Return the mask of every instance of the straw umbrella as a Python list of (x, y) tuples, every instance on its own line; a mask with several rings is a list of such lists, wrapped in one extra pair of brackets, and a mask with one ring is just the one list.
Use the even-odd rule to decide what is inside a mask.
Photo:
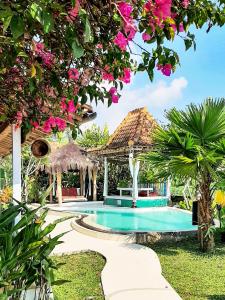
[(89, 185), (92, 178), (93, 182), (93, 200), (96, 200), (97, 193), (96, 192), (96, 184), (97, 170), (98, 166), (97, 162), (88, 157), (87, 152), (72, 142), (71, 142), (61, 147), (51, 143), (52, 150), (44, 167), (47, 173), (52, 174), (56, 174), (57, 178), (57, 191), (58, 203), (61, 204), (62, 202), (62, 173), (67, 172), (70, 170), (79, 170), (80, 176), (81, 194), (84, 194), (85, 188), (85, 181), (86, 171), (89, 175)]

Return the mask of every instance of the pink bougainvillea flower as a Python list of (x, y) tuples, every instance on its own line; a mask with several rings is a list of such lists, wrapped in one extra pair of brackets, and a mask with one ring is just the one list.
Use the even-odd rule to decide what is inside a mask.
[(52, 116), (51, 115), (47, 121), (46, 121), (50, 126), (51, 127), (53, 128), (56, 127), (56, 118), (55, 118)]
[(56, 117), (55, 120), (56, 125), (57, 125), (59, 131), (64, 131), (66, 127), (66, 121), (58, 117)]
[(171, 12), (172, 0), (155, 0), (155, 8), (153, 12), (154, 15), (160, 19), (164, 20), (171, 16)]
[(144, 42), (151, 40), (151, 36), (147, 33), (145, 31), (142, 35), (142, 38)]
[(42, 60), (43, 60), (43, 64), (48, 67), (51, 67), (53, 65), (54, 61), (54, 55), (52, 53), (43, 51), (40, 56), (41, 56)]
[(42, 130), (46, 133), (50, 133), (52, 129), (51, 128), (51, 127), (48, 121), (45, 121), (43, 125)]
[(120, 2), (118, 5), (119, 10), (121, 14), (125, 19), (130, 18), (133, 8), (131, 4), (129, 4), (126, 2)]
[(110, 95), (111, 95), (111, 99), (113, 103), (118, 103), (119, 97), (117, 94), (117, 89), (115, 87), (111, 87), (109, 91)]
[(123, 51), (125, 51), (128, 44), (128, 40), (124, 35), (122, 32), (118, 32), (118, 33), (114, 40), (114, 44), (115, 44)]
[(182, 3), (182, 5), (185, 9), (188, 8), (188, 7), (190, 3), (190, 1), (188, 0), (183, 0)]
[(124, 26), (124, 30), (127, 36), (128, 41), (129, 41), (133, 40), (136, 34), (137, 30), (136, 26), (134, 26), (134, 25), (130, 23), (126, 23)]
[(76, 106), (75, 108), (74, 101), (73, 100), (69, 100), (68, 105), (67, 111), (70, 113), (74, 113), (76, 110)]
[(118, 95), (114, 94), (112, 94), (112, 102), (114, 103), (118, 103), (119, 98)]
[(68, 70), (68, 75), (69, 79), (76, 80), (80, 79), (79, 78), (79, 71), (75, 68), (70, 68), (69, 72)]
[(171, 64), (167, 64), (163, 65), (158, 64), (157, 67), (157, 69), (161, 71), (163, 75), (168, 76), (170, 76), (172, 71), (172, 66)]
[(114, 78), (113, 74), (105, 72), (104, 70), (102, 74), (102, 79), (104, 80), (113, 81), (114, 79)]
[(32, 121), (31, 119), (30, 123), (31, 125), (34, 129), (38, 129), (39, 127), (39, 123), (36, 121)]
[(76, 0), (76, 2), (75, 7), (74, 7), (68, 11), (68, 16), (66, 18), (68, 22), (73, 23), (77, 16), (78, 16), (80, 5), (79, 0)]
[(123, 76), (119, 78), (121, 80), (125, 83), (130, 83), (131, 77), (131, 72), (130, 68), (124, 68), (123, 72)]
[(22, 121), (23, 117), (23, 115), (21, 111), (18, 111), (16, 117), (17, 121)]
[(111, 87), (109, 91), (110, 94), (112, 95), (116, 93), (117, 93), (117, 89), (115, 87)]
[(60, 107), (63, 113), (64, 112), (67, 110), (67, 104), (65, 102), (66, 98), (64, 96), (61, 100)]
[(103, 45), (99, 43), (99, 44), (96, 45), (96, 48), (99, 49), (103, 49)]
[(33, 42), (33, 48), (35, 53), (39, 54), (40, 52), (44, 50), (44, 44), (40, 42)]

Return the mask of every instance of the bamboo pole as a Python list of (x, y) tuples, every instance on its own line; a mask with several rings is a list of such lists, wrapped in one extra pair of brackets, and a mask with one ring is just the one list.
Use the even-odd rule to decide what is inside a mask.
[(83, 178), (83, 169), (80, 169), (80, 196), (83, 196), (84, 195), (84, 191)]
[[(53, 189), (51, 189), (50, 193), (49, 197), (50, 195), (50, 203), (53, 203)], [(52, 175), (53, 174), (49, 173), (49, 186), (53, 185), (52, 184)]]

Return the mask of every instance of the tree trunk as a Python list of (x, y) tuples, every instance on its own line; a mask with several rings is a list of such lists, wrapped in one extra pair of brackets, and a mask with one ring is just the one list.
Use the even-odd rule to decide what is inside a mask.
[(201, 249), (204, 252), (209, 252), (213, 251), (214, 247), (214, 236), (212, 231), (210, 230), (213, 225), (212, 203), (212, 199), (211, 192), (210, 188), (211, 180), (210, 174), (206, 174), (202, 176), (202, 179), (199, 187), (200, 195), (198, 210), (198, 235), (200, 243)]

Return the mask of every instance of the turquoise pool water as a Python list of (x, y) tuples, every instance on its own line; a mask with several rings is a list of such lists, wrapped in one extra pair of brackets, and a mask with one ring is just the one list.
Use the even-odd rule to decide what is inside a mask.
[(109, 211), (96, 211), (93, 220), (98, 224), (108, 228), (112, 230), (119, 231), (139, 231), (162, 232), (169, 232), (186, 231), (190, 231), (197, 230), (197, 226), (192, 226), (192, 214), (181, 210), (168, 208), (161, 209), (149, 209), (145, 211), (139, 212), (136, 209), (135, 212), (127, 211), (129, 212)]

